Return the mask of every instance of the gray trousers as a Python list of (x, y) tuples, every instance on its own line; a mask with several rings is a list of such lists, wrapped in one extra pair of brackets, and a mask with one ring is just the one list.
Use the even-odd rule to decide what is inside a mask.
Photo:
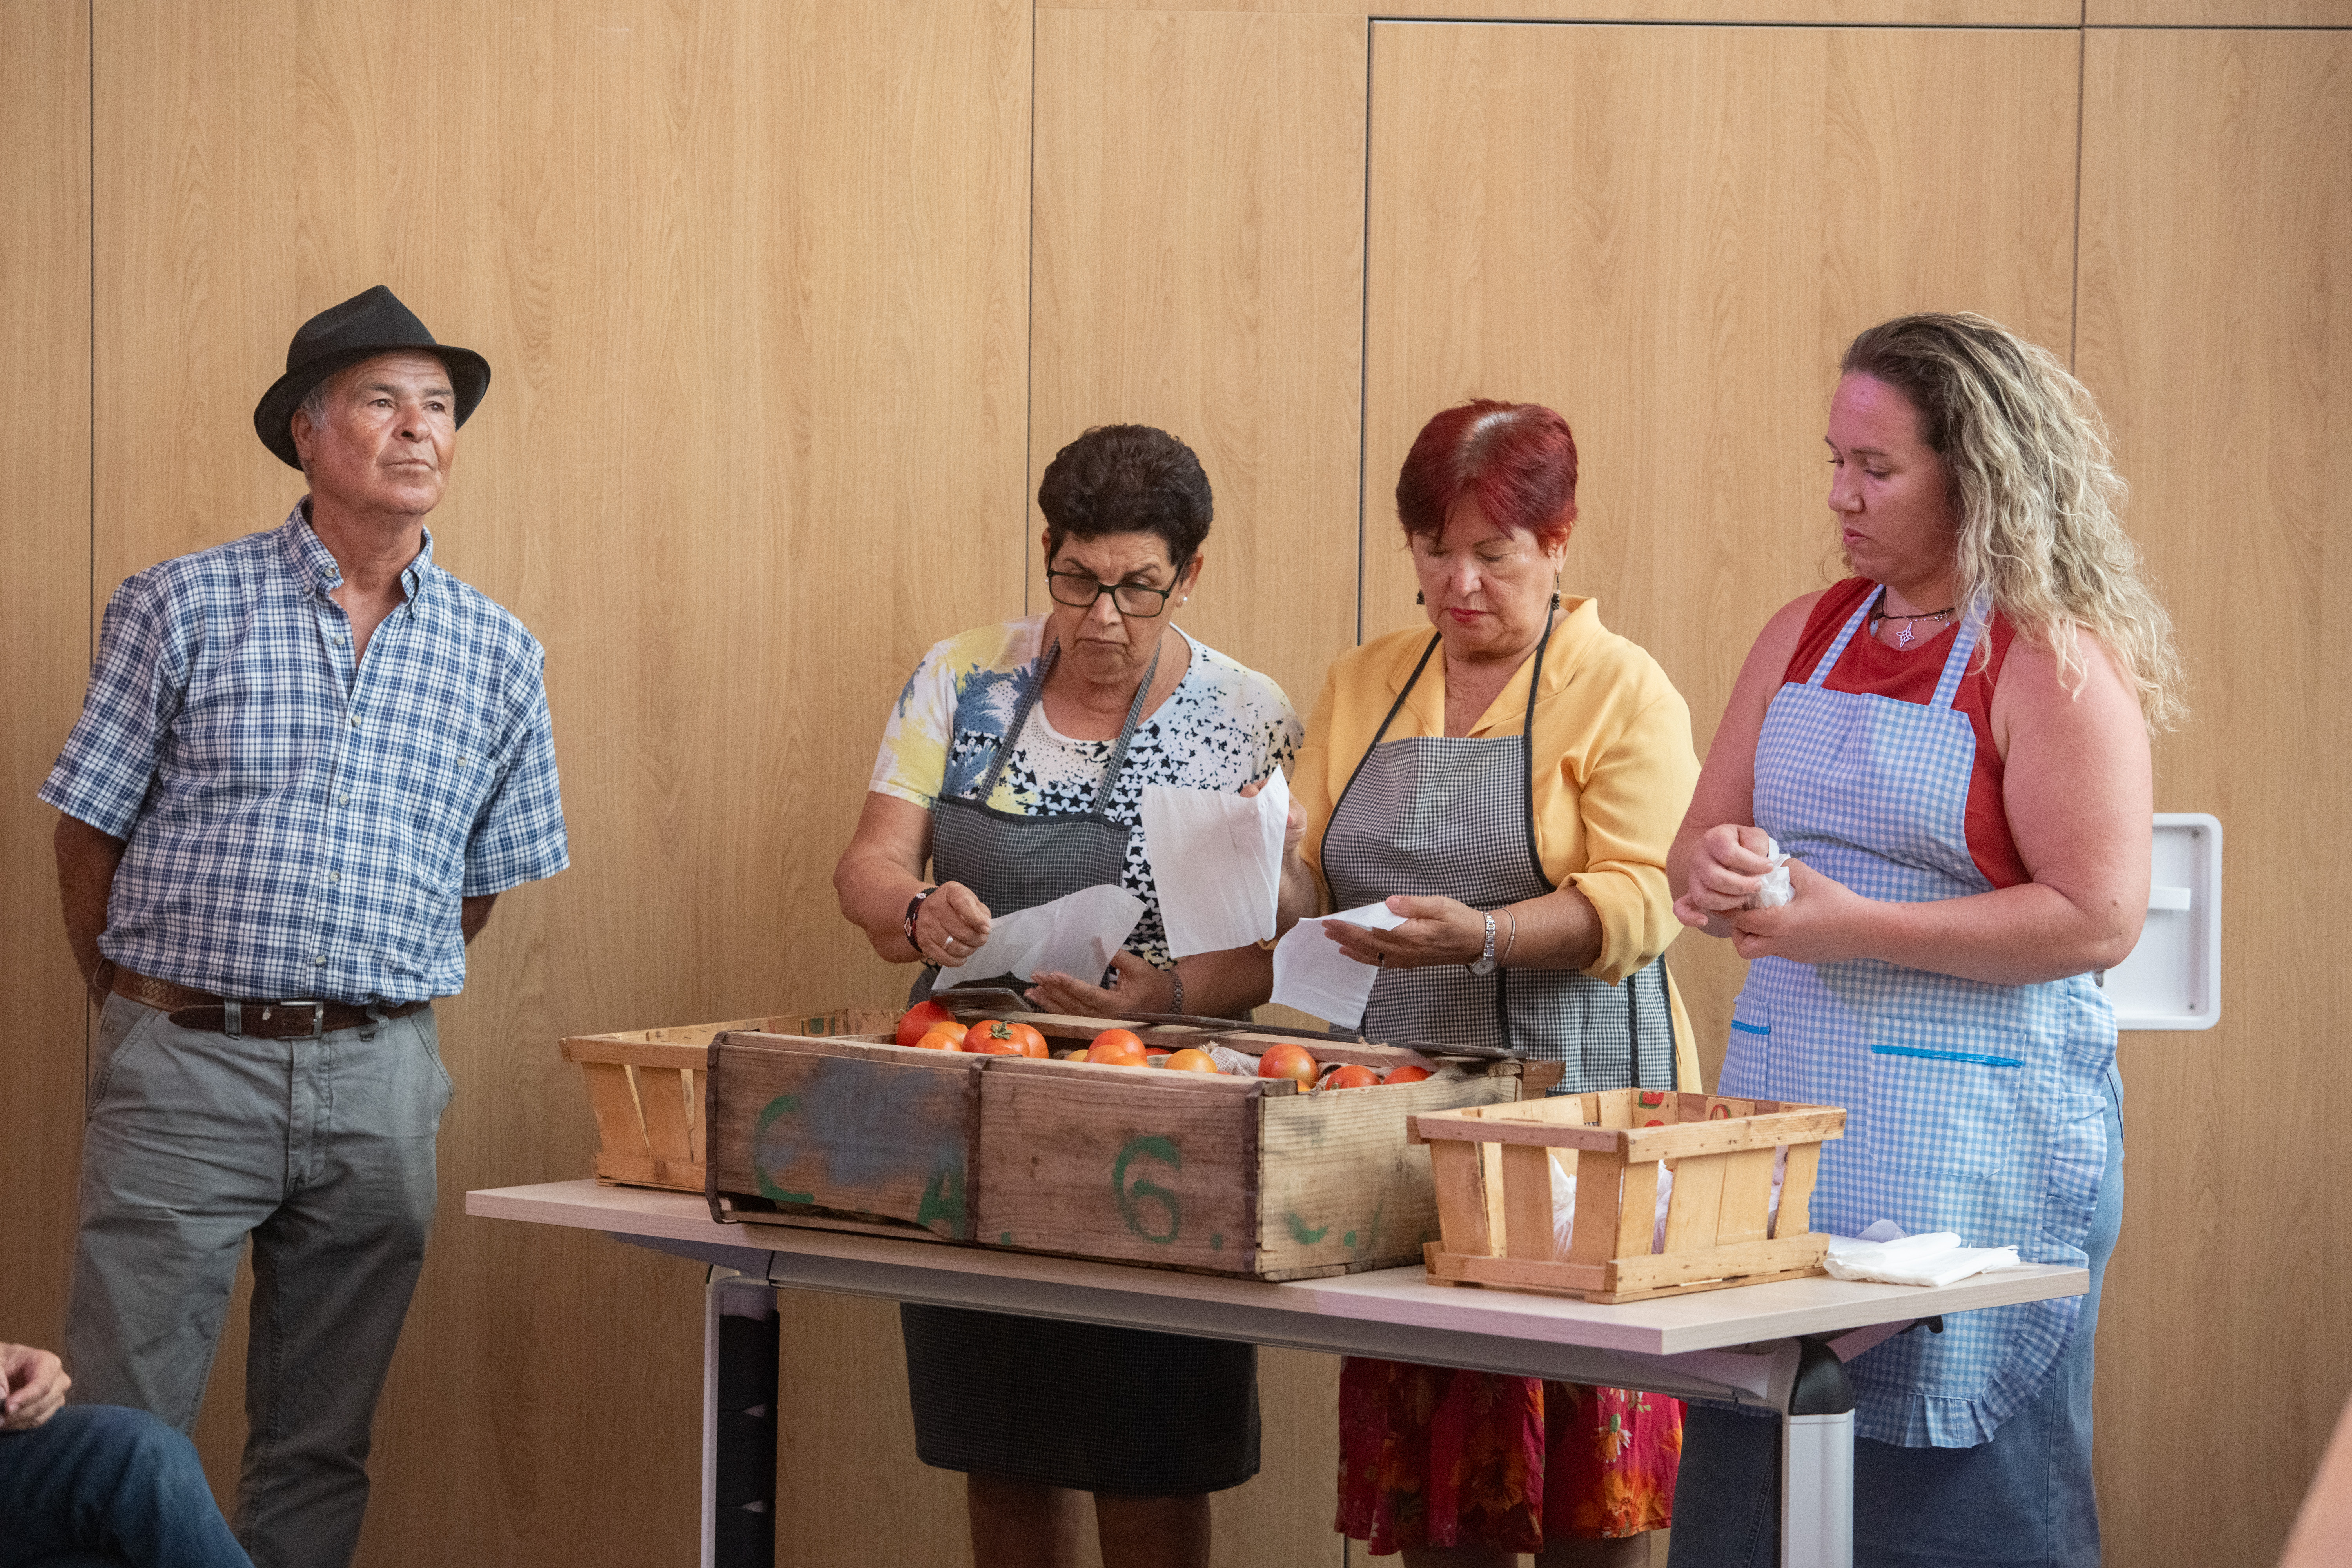
[(244, 1245), (251, 1237), (255, 1277), (247, 1369), (247, 1436), (233, 1529), (258, 1568), (341, 1568), (355, 1552), (365, 1507), (373, 1415), (421, 1265), (436, 1198), (435, 1136), (453, 1088), (440, 1062), (433, 1011), (312, 1039), (271, 1040), (183, 1030), (156, 1010), (113, 996), (106, 1003), (89, 1088), (67, 1341), (75, 1402), (142, 1407), (185, 1432), (193, 1426), (206, 1384)]

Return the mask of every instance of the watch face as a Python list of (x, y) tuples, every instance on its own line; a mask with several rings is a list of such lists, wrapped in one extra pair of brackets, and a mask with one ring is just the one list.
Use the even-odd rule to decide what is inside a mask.
[(1474, 975), (1485, 976), (1491, 973), (1497, 968), (1493, 957), (1483, 956), (1466, 965)]

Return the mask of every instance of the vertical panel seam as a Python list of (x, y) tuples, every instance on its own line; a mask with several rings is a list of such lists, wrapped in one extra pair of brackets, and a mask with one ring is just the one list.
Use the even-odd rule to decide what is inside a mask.
[(1039, 91), (1037, 43), (1038, 5), (1031, 4), (1031, 81), (1028, 122), (1028, 194), (1025, 208), (1027, 262), (1024, 289), (1027, 321), (1024, 374), (1024, 413), (1022, 465), (1023, 476), (1014, 535), (1023, 617), (1030, 614), (1030, 585), (1025, 563), (1026, 508), (1034, 454), (1035, 237), (1037, 101)]
[(1358, 552), (1354, 639), (1357, 647), (1363, 644), (1368, 553), (1367, 522), (1370, 329), (1369, 324), (1370, 262), (1373, 168), (1372, 121), (1373, 52), (1377, 24), (1369, 16), (1365, 22), (1364, 106), (1362, 141), (1363, 180), (1360, 242), (1360, 276), (1358, 537)]
[(2074, 233), (2072, 251), (2068, 370), (2079, 376), (2078, 366), (2082, 269), (2082, 233), (2087, 77), (2087, 0), (2084, 0), (2086, 26), (2077, 30), (2078, 58), (2076, 142), (2073, 195)]
[[(99, 0), (85, 0), (86, 100), (85, 148), (86, 157), (86, 584), (83, 605), (86, 620), (85, 676), (94, 661), (97, 627), (96, 592), (96, 485), (95, 473), (96, 416), (96, 228), (98, 209), (95, 175), (96, 107), (95, 100), (95, 17)], [(83, 1003), (85, 1083), (89, 1081), (94, 1041), (89, 1004)]]

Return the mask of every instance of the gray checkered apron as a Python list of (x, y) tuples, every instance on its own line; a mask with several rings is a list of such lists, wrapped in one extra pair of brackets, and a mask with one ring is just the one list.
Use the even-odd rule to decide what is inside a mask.
[[(1259, 1431), (1255, 1346), (1139, 1331), (902, 1303), (901, 1315), (919, 1458), (933, 1467), (1114, 1495), (1191, 1495), (1237, 1487), (1259, 1469)], [(1047, 651), (973, 797), (935, 801), (932, 864), (935, 877), (971, 887), (993, 913), (1007, 913), (1121, 879), (1129, 831), (1107, 813), (1157, 666), (1156, 652), (1110, 756), (1091, 812), (1028, 816), (987, 805), (1058, 654), (1058, 642)]]
[[(1514, 738), (1423, 737), (1383, 739), (1441, 642), (1434, 636), (1333, 808), (1322, 842), (1322, 863), (1336, 908), (1349, 909), (1400, 894), (1451, 897), (1483, 911), (1557, 890), (1543, 870), (1536, 842), (1532, 795), (1534, 710), (1550, 626), (1536, 649), (1524, 731)], [(1521, 1056), (1567, 1064), (1556, 1094), (1632, 1087), (1674, 1088), (1675, 1050), (1664, 968), (1657, 960), (1614, 985), (1577, 971), (1501, 968), (1482, 978), (1460, 964), (1384, 971), (1377, 977), (1361, 1026), (1367, 1038), (1452, 1041), (1507, 1048)]]

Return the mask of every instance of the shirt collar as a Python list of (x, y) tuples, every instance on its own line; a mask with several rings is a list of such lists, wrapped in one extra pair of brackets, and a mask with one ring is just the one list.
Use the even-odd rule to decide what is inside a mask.
[[(324, 597), (342, 584), (342, 574), (334, 558), (310, 525), (308, 496), (298, 501), (279, 532), (282, 550), (297, 575), (314, 596)], [(426, 589), (432, 576), (434, 542), (429, 528), (423, 529), (420, 551), (404, 569), (401, 579), (407, 607), (412, 613), (424, 608)]]

